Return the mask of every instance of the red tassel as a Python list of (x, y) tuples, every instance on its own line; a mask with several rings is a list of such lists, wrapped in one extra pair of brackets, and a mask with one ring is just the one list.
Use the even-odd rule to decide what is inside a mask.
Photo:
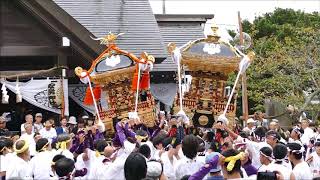
[(136, 68), (132, 82), (132, 84), (131, 88), (133, 91), (137, 89), (138, 79), (138, 72), (139, 68), (138, 70), (138, 64), (136, 64)]
[[(84, 104), (87, 105), (93, 105), (93, 99), (92, 95), (90, 91), (90, 90), (89, 86), (86, 90), (86, 92), (84, 100)], [(101, 88), (102, 87), (98, 86), (94, 88), (93, 87), (93, 92), (95, 99), (96, 100), (100, 100), (101, 96)]]
[(138, 73), (136, 73), (138, 72), (134, 73), (134, 76), (132, 82), (132, 86), (131, 88), (134, 92), (137, 88), (138, 78)]
[(140, 88), (142, 90), (148, 90), (150, 87), (150, 75), (148, 71), (145, 72), (144, 71), (141, 79)]
[(93, 100), (90, 90), (89, 86), (86, 90), (86, 91), (85, 95), (84, 100), (83, 99), (85, 105), (92, 105), (93, 104)]

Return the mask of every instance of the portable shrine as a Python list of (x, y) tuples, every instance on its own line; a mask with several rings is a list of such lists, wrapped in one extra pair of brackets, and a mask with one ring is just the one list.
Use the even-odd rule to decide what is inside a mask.
[[(89, 81), (89, 86), (91, 86), (91, 81), (94, 85), (90, 94), (89, 90), (87, 90), (87, 94), (83, 103), (90, 104), (92, 100), (95, 104), (101, 98), (107, 98), (108, 108), (97, 108), (101, 119), (104, 123), (108, 132), (114, 132), (113, 123), (114, 119), (121, 120), (128, 117), (128, 112), (136, 112), (142, 122), (149, 127), (154, 127), (155, 111), (155, 102), (149, 90), (150, 83), (149, 72), (152, 68), (154, 61), (154, 57), (143, 52), (139, 58), (133, 54), (123, 50), (118, 47), (115, 42), (116, 38), (120, 35), (109, 33), (108, 35), (102, 38), (97, 38), (93, 40), (99, 40), (101, 45), (106, 45), (106, 49), (94, 60), (89, 70), (84, 70), (80, 67), (75, 68), (75, 72), (83, 82)], [(101, 92), (107, 95), (104, 97), (100, 96)], [(93, 95), (95, 100), (93, 101)]]
[[(169, 43), (168, 48), (169, 52), (171, 52), (176, 62), (180, 62), (180, 75), (186, 69), (192, 77), (191, 85), (188, 91), (183, 93), (181, 104), (180, 101), (180, 95), (178, 94), (175, 99), (173, 111), (176, 113), (183, 109), (185, 113), (192, 122), (194, 126), (211, 127), (215, 121), (217, 121), (219, 115), (223, 113), (227, 103), (230, 93), (230, 87), (227, 87), (227, 81), (230, 74), (238, 69), (241, 57), (233, 46), (228, 43), (223, 41), (217, 33), (218, 27), (214, 25), (211, 27), (212, 33), (205, 38), (195, 40), (188, 43), (182, 47), (177, 48), (174, 43)], [(236, 111), (236, 93), (234, 93), (230, 105), (228, 106), (226, 116), (232, 124)], [(179, 53), (175, 50), (179, 49)], [(177, 56), (179, 56), (179, 60), (177, 60)], [(179, 105), (182, 104), (183, 108)]]

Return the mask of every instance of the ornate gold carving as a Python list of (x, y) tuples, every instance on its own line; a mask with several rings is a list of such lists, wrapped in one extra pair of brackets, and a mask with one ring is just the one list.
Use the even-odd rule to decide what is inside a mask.
[(198, 121), (200, 125), (204, 126), (208, 124), (209, 120), (207, 116), (203, 115), (199, 117)]
[(75, 74), (80, 77), (82, 72), (83, 72), (83, 69), (80, 67), (76, 67), (75, 70)]
[(96, 40), (100, 41), (100, 44), (104, 45), (108, 45), (113, 44), (118, 37), (124, 34), (125, 33), (114, 34), (111, 32), (110, 32), (105, 36), (100, 38), (96, 38), (90, 37), (94, 40)]
[(183, 52), (182, 55), (182, 64), (187, 66), (190, 71), (194, 71), (213, 72), (221, 72), (227, 74), (228, 74), (237, 70), (238, 69), (238, 65), (240, 61), (240, 57), (230, 57), (220, 56), (204, 55), (200, 55), (187, 52)]
[(120, 69), (112, 71), (108, 71), (100, 74), (98, 74), (91, 76), (93, 82), (99, 84), (105, 85), (111, 83), (116, 83), (120, 81), (124, 81), (127, 79), (132, 79), (135, 69), (135, 68), (133, 65), (132, 67), (124, 68), (125, 69)]
[(167, 49), (170, 54), (175, 50), (176, 46), (176, 44), (174, 43), (169, 43), (167, 47)]

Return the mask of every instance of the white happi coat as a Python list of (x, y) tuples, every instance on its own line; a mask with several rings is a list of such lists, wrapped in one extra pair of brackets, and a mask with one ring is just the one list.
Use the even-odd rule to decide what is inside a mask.
[(37, 153), (32, 159), (31, 158), (30, 165), (32, 170), (32, 174), (33, 174), (35, 180), (39, 180), (48, 179), (50, 178), (51, 166), (53, 164), (51, 164), (53, 157), (54, 153), (51, 151), (45, 151)]
[(30, 163), (17, 156), (13, 156), (10, 160), (11, 162), (7, 169), (6, 174), (6, 179), (8, 180), (13, 179), (30, 180), (32, 179), (32, 172), (31, 168)]

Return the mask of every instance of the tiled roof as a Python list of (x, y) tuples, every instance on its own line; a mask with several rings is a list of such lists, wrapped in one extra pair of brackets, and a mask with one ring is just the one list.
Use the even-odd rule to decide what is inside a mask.
[(126, 33), (118, 39), (117, 43), (119, 47), (140, 57), (140, 53), (144, 51), (158, 58), (166, 58), (166, 52), (158, 26), (148, 0), (52, 0), (56, 3), (81, 24), (97, 37), (105, 36), (110, 31), (114, 33), (119, 33), (121, 32)]
[[(190, 41), (204, 37), (203, 30), (203, 29), (200, 22), (158, 22), (159, 28), (165, 44), (166, 45), (171, 42), (172, 42), (176, 43), (177, 47), (181, 46), (189, 42)], [(161, 64), (155, 64), (153, 71), (176, 71), (177, 67), (177, 66), (169, 56), (168, 57), (168, 58), (164, 60)]]

